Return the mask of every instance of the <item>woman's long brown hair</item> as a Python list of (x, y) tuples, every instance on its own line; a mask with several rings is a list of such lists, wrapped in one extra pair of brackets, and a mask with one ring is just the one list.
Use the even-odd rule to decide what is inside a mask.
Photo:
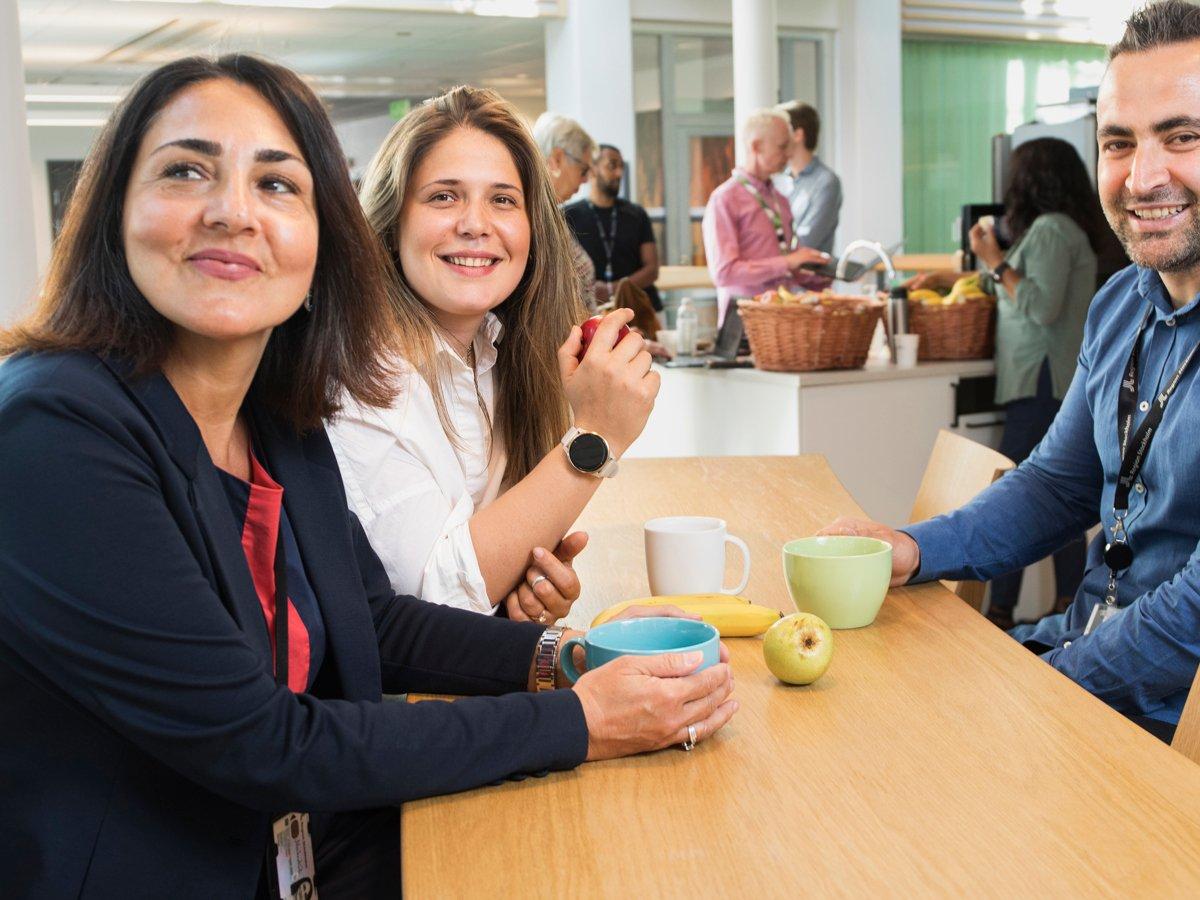
[(151, 306), (134, 283), (126, 263), (121, 231), (125, 192), (140, 143), (158, 112), (188, 86), (223, 78), (255, 88), (286, 124), (312, 172), (319, 228), (319, 247), (311, 288), (311, 313), (301, 310), (272, 331), (250, 393), (299, 431), (315, 428), (338, 409), (339, 398), (347, 395), (367, 406), (387, 406), (395, 395), (389, 361), (395, 341), (390, 267), (372, 236), (355, 196), (338, 139), (319, 99), (293, 71), (250, 55), (232, 54), (215, 60), (193, 56), (164, 65), (145, 76), (115, 110), (87, 158), (54, 251), (38, 305), (28, 319), (0, 335), (0, 356), (21, 351), (85, 350), (124, 357), (141, 375), (159, 370), (174, 341), (174, 326)]
[(525, 478), (569, 427), (569, 411), (557, 362), (557, 348), (586, 313), (580, 301), (567, 228), (552, 191), (546, 165), (530, 133), (513, 107), (492, 90), (459, 86), (420, 105), (395, 126), (371, 162), (359, 195), (370, 225), (391, 256), (400, 282), (400, 334), (404, 358), (429, 382), (442, 426), (453, 441), (456, 437), (445, 402), (446, 368), (438, 365), (434, 336), (438, 327), (432, 313), (406, 281), (398, 256), (400, 216), (409, 182), (425, 155), (446, 136), (461, 128), (474, 129), (497, 138), (508, 149), (521, 178), (531, 230), (530, 257), (517, 288), (493, 311), (503, 324), (496, 367), (495, 428), (507, 451), (506, 486)]

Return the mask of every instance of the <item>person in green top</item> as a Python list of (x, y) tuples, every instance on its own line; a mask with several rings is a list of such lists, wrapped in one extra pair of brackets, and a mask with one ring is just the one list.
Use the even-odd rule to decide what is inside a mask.
[[(1074, 146), (1057, 138), (1041, 138), (1020, 145), (1011, 154), (1009, 181), (1004, 198), (1005, 216), (997, 225), (984, 221), (975, 225), (970, 234), (971, 248), (984, 270), (981, 282), (984, 290), (997, 296), (996, 365), (996, 402), (1005, 408), (1005, 426), (999, 450), (1017, 463), (1023, 462), (1046, 434), (1074, 374), (1088, 307), (1097, 286), (1097, 252), (1104, 246), (1106, 225), (1094, 186)], [(1057, 606), (1066, 609), (1083, 575), (1086, 545), (1082, 534), (1054, 553)], [(1011, 628), (1022, 579), (1021, 570), (993, 580), (988, 617), (1005, 629)], [(948, 273), (931, 273), (913, 285), (935, 287), (956, 277)], [(1008, 238), (1009, 250), (1003, 250), (998, 233)]]

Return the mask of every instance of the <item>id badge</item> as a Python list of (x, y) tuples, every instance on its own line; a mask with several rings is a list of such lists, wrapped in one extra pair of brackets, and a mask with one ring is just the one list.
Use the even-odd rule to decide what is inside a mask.
[(318, 896), (315, 886), (315, 863), (309, 828), (309, 814), (293, 812), (282, 816), (273, 823), (273, 833), (277, 851), (276, 870), (281, 900), (317, 900)]
[(1101, 602), (1094, 606), (1089, 617), (1083, 633), (1086, 636), (1091, 634), (1105, 621), (1112, 618), (1121, 612), (1121, 608), (1105, 602)]

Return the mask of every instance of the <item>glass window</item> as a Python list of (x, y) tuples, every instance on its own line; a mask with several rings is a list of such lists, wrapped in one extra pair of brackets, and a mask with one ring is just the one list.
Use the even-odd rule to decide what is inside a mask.
[(1103, 71), (1106, 48), (1096, 45), (1048, 42), (952, 41), (905, 38), (902, 47), (905, 250), (914, 253), (940, 253), (958, 250), (959, 238), (954, 225), (964, 203), (990, 202), (993, 196), (991, 137), (1032, 119), (1040, 104), (1066, 101), (1070, 87), (1096, 85)]
[(706, 265), (706, 259), (701, 231), (701, 220), (709, 197), (716, 188), (727, 179), (734, 165), (734, 139), (728, 135), (702, 135), (691, 137), (688, 144), (689, 180), (689, 215), (691, 227), (691, 265)]
[(674, 111), (679, 114), (718, 113), (733, 113), (732, 39), (725, 37), (676, 37), (674, 44)]
[(796, 100), (810, 104), (820, 112), (822, 107), (820, 68), (820, 44), (815, 39), (785, 39), (780, 42), (781, 75), (780, 102)]
[(636, 147), (636, 202), (645, 208), (651, 220), (661, 257), (665, 250), (665, 200), (663, 152), (661, 39), (658, 35), (634, 34), (633, 39), (633, 69)]

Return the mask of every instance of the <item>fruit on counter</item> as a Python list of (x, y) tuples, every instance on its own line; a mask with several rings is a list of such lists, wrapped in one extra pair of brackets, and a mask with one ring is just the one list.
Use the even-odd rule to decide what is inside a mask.
[[(580, 360), (585, 355), (590, 344), (594, 337), (596, 331), (603, 319), (603, 316), (593, 316), (585, 321), (581, 326), (582, 336), (582, 342), (580, 354)], [(621, 324), (618, 334), (617, 343), (630, 333), (629, 327)]]
[(593, 628), (609, 621), (624, 609), (633, 606), (676, 606), (683, 610), (700, 616), (702, 620), (716, 627), (723, 637), (750, 636), (760, 634), (781, 618), (782, 613), (777, 610), (750, 603), (745, 597), (720, 594), (657, 596), (626, 601), (616, 604), (600, 613), (591, 623)]
[(804, 685), (811, 684), (823, 675), (830, 663), (833, 651), (833, 637), (831, 629), (822, 619), (809, 613), (795, 613), (782, 618), (768, 629), (763, 641), (764, 659), (770, 671), (779, 679), (787, 684)]
[(943, 297), (938, 291), (927, 288), (923, 288), (910, 291), (908, 297), (910, 303), (921, 303), (929, 305), (940, 305), (943, 301)]
[(918, 303), (925, 306), (946, 306), (964, 303), (968, 301), (985, 300), (993, 300), (990, 296), (984, 292), (981, 285), (979, 273), (970, 273), (959, 278), (945, 296), (933, 289), (925, 288), (909, 291), (909, 303)]

